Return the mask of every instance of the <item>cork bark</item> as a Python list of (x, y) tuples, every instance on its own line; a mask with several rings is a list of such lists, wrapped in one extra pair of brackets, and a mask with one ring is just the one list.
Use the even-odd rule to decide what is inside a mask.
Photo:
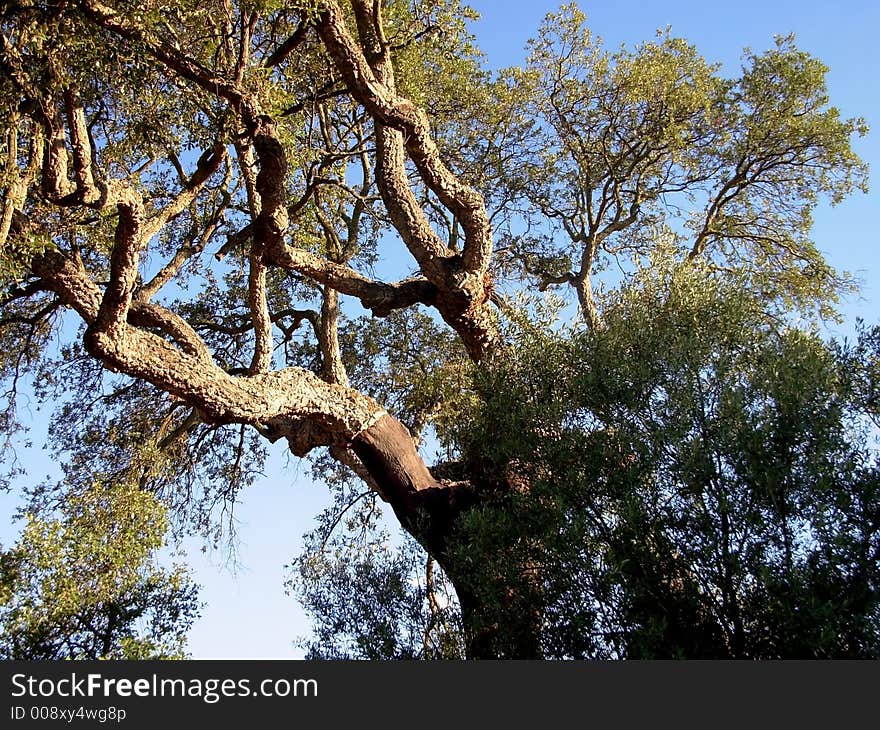
[[(9, 132), (10, 157), (0, 225), (0, 245), (39, 238), (53, 243), (25, 261), (34, 291), (50, 292), (83, 321), (85, 350), (111, 371), (141, 379), (191, 407), (195, 419), (212, 424), (246, 424), (274, 442), (283, 438), (298, 457), (324, 446), (389, 502), (401, 521), (453, 576), (448, 549), (458, 515), (480, 502), (473, 484), (436, 479), (422, 458), (408, 429), (371, 397), (348, 384), (338, 332), (340, 294), (353, 297), (379, 317), (418, 304), (433, 308), (456, 334), (473, 361), (489, 357), (498, 346), (498, 331), (490, 294), (491, 226), (482, 195), (459, 179), (443, 161), (425, 113), (397, 91), (388, 40), (384, 37), (380, 3), (356, 0), (351, 4), (358, 35), (354, 37), (337, 2), (320, 2), (316, 16), (304, 16), (295, 33), (262, 59), (251, 59), (254, 16), (242, 17), (238, 47), (227, 37), (226, 63), (209, 68), (155, 30), (134, 25), (127, 15), (98, 0), (79, 0), (58, 8), (95, 27), (98, 37), (133, 46), (168, 76), (211, 96), (229, 126), (206, 144), (193, 170), (174, 158), (180, 179), (160, 198), (148, 196), (135, 173), (125, 176), (102, 165), (79, 88), (66, 88), (35, 99), (22, 87), (22, 108), (31, 137), (29, 163), (20, 170), (17, 131)], [(371, 179), (417, 271), (402, 281), (382, 281), (357, 270), (352, 262), (358, 241), (339, 242), (327, 252), (297, 245), (290, 220), (316, 195), (317, 183), (311, 181), (299, 201), (291, 198), (290, 163), (278, 122), (244, 81), (257, 64), (263, 70), (283, 64), (307, 38), (322, 45), (338, 83), (366, 115), (374, 135), (370, 164), (364, 163), (364, 185)], [(231, 250), (242, 250), (245, 321), (241, 324), (199, 321), (164, 303), (163, 293), (201, 253), (223, 219), (224, 211), (201, 218), (205, 227), (163, 261), (150, 281), (141, 281), (146, 256), (165, 256), (153, 243), (183, 213), (194, 209), (220, 177), (236, 174), (246, 200), (235, 209), (246, 221), (215, 256), (219, 261)], [(313, 326), (321, 358), (314, 370), (297, 367), (273, 368), (283, 314), (272, 310), (269, 283), (274, 269), (321, 287), (321, 312), (290, 309), (295, 322), (283, 331), (285, 338), (305, 320)], [(453, 250), (434, 230), (409, 178), (412, 170), (463, 230), (462, 250)], [(82, 227), (97, 223), (115, 226), (109, 250), (92, 257), (51, 226), (65, 215)], [(227, 368), (202, 334), (211, 329), (249, 336), (249, 366)], [(348, 220), (349, 240), (358, 237), (354, 216)]]

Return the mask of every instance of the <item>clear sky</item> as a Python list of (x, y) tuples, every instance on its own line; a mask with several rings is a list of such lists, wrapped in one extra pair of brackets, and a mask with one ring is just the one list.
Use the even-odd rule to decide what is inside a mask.
[[(862, 116), (875, 131), (855, 143), (856, 152), (872, 166), (870, 195), (856, 195), (835, 208), (823, 206), (816, 215), (815, 240), (833, 266), (856, 273), (862, 281), (861, 295), (844, 302), (842, 309), (846, 322), (829, 330), (836, 335), (850, 333), (856, 316), (872, 324), (880, 321), (880, 254), (877, 247), (876, 216), (880, 209), (880, 82), (880, 55), (875, 47), (880, 29), (880, 4), (873, 0), (842, 2), (743, 0), (737, 3), (712, 3), (689, 0), (630, 2), (580, 2), (594, 32), (601, 36), (609, 48), (650, 39), (658, 28), (672, 27), (672, 32), (693, 42), (708, 60), (725, 63), (725, 72), (735, 75), (744, 46), (760, 52), (772, 46), (774, 34), (795, 33), (798, 46), (823, 60), (830, 68), (828, 82), (831, 99), (845, 117)], [(275, 444), (265, 477), (243, 494), (236, 509), (239, 541), (235, 571), (229, 567), (229, 555), (202, 553), (197, 544), (188, 543), (189, 560), (208, 606), (190, 636), (190, 650), (194, 658), (289, 658), (301, 656), (291, 641), (309, 630), (301, 609), (283, 591), (284, 566), (299, 550), (301, 535), (312, 526), (312, 518), (325, 503), (325, 489), (309, 480), (307, 464), (286, 458), (280, 446)], [(557, 9), (558, 3), (541, 0), (478, 0), (470, 3), (483, 17), (472, 27), (491, 67), (513, 65), (522, 61), (523, 47), (547, 12)], [(34, 483), (49, 470), (38, 450), (26, 454)], [(15, 498), (0, 494), (0, 514), (13, 510)], [(6, 524), (0, 523), (0, 543), (9, 544), (15, 535)]]

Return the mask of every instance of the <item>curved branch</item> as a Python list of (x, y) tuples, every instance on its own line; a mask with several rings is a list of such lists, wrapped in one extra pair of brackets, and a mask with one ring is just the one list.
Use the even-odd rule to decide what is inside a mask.
[(193, 202), (208, 180), (220, 167), (226, 156), (226, 149), (220, 142), (216, 142), (212, 148), (202, 154), (197, 164), (197, 169), (188, 180), (184, 187), (168, 205), (144, 223), (142, 234), (147, 241), (158, 233), (170, 220), (181, 213)]
[(151, 303), (135, 301), (128, 314), (127, 322), (136, 326), (157, 328), (167, 335), (187, 354), (205, 363), (213, 363), (213, 359), (207, 347), (202, 339), (196, 332), (182, 317), (159, 305)]
[[(432, 477), (417, 452), (409, 432), (371, 398), (349, 387), (328, 383), (306, 369), (296, 368), (235, 378), (214, 365), (179, 350), (163, 339), (134, 326), (110, 330), (108, 337), (86, 337), (86, 349), (107, 367), (147, 381), (197, 409), (199, 419), (210, 424), (250, 424), (272, 440), (285, 438), (293, 454), (303, 456), (319, 445), (353, 450), (387, 499), (405, 515), (429, 500), (442, 499), (446, 488)], [(94, 325), (102, 305), (99, 290), (77, 263), (55, 251), (37, 256), (31, 265), (35, 273), (44, 279), (63, 302), (74, 308), (89, 324)]]
[(111, 8), (96, 0), (79, 0), (76, 4), (91, 21), (124, 39), (140, 43), (146, 52), (170, 68), (182, 77), (209, 92), (237, 106), (244, 100), (239, 89), (178, 49), (160, 39), (151, 37), (141, 28), (129, 23)]
[(432, 283), (422, 278), (407, 279), (391, 284), (374, 280), (364, 276), (350, 267), (332, 262), (322, 257), (301, 249), (285, 246), (267, 253), (272, 263), (279, 267), (296, 271), (305, 275), (344, 294), (355, 297), (376, 316), (385, 316), (394, 310), (409, 307), (416, 303), (431, 305), (436, 304), (437, 290)]
[[(457, 178), (444, 164), (431, 134), (427, 116), (410, 101), (397, 95), (388, 45), (383, 36), (378, 3), (354, 2), (353, 6), (363, 50), (349, 33), (343, 13), (333, 0), (327, 0), (321, 4), (316, 27), (319, 36), (354, 98), (362, 104), (373, 117), (376, 126), (378, 153), (376, 176), (383, 199), (396, 229), (417, 261), (424, 276), (437, 287), (436, 307), (445, 321), (455, 329), (472, 358), (481, 359), (496, 346), (498, 337), (494, 314), (489, 306), (492, 286), (487, 272), (492, 249), (491, 227), (482, 196)], [(453, 214), (463, 229), (465, 242), (461, 255), (451, 251), (432, 228), (423, 209), (415, 198), (406, 174), (406, 152), (413, 161), (424, 183)]]
[[(381, 60), (369, 62), (348, 31), (343, 14), (335, 1), (326, 0), (316, 26), (318, 33), (352, 93), (380, 123), (404, 133), (406, 149), (425, 183), (460, 222), (465, 233), (463, 263), (468, 271), (483, 272), (488, 266), (492, 249), (491, 227), (483, 198), (477, 191), (460, 181), (443, 162), (432, 136), (426, 114), (411, 102), (395, 93), (388, 47), (367, 48), (374, 55), (381, 54)], [(355, 11), (361, 29), (368, 23), (379, 26), (375, 17), (364, 18), (367, 10), (363, 3), (355, 3)], [(373, 35), (381, 37), (381, 28), (375, 27)]]
[[(315, 446), (346, 443), (361, 431), (371, 426), (385, 411), (372, 399), (351, 389), (325, 382), (309, 371), (293, 368), (246, 377), (232, 377), (214, 364), (179, 349), (162, 338), (133, 326), (112, 328), (103, 338), (87, 337), (86, 346), (89, 352), (111, 368), (145, 380), (197, 408), (205, 420), (214, 423), (248, 423), (270, 429), (276, 438), (285, 437), (296, 447), (295, 452), (302, 455)], [(31, 267), (65, 303), (77, 311), (93, 330), (102, 306), (101, 293), (81, 266), (56, 251), (35, 257)], [(132, 315), (156, 313), (159, 308), (150, 304), (147, 310), (135, 309)]]

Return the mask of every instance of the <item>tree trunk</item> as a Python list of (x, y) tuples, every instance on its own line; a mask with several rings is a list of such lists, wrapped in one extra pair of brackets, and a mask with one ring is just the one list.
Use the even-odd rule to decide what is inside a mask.
[[(536, 659), (541, 657), (540, 638), (540, 611), (535, 607), (534, 596), (527, 596), (517, 587), (503, 584), (502, 573), (483, 566), (477, 571), (467, 564), (458, 541), (463, 538), (458, 529), (460, 519), (467, 511), (485, 506), (487, 490), (481, 490), (466, 482), (440, 482), (432, 475), (419, 455), (408, 430), (391, 416), (386, 415), (353, 440), (352, 448), (379, 488), (381, 496), (390, 503), (402, 526), (415, 537), (444, 570), (455, 588), (461, 608), (465, 634), (467, 657), (473, 659)], [(495, 585), (475, 585), (475, 575), (479, 581), (485, 580)]]
[(540, 611), (533, 605), (526, 605), (510, 587), (504, 592), (501, 606), (487, 603), (471, 590), (454, 582), (461, 607), (462, 617), (466, 638), (467, 659), (543, 659), (540, 639)]

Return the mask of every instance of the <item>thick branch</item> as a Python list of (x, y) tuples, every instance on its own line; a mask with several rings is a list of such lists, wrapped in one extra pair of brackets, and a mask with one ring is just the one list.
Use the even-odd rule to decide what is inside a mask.
[[(348, 32), (344, 16), (335, 2), (326, 0), (316, 26), (318, 34), (352, 94), (373, 115), (377, 137), (376, 179), (393, 223), (427, 279), (437, 287), (436, 307), (445, 321), (456, 330), (473, 359), (480, 359), (493, 349), (497, 341), (496, 323), (489, 307), (491, 286), (487, 274), (491, 245), (491, 230), (482, 197), (455, 177), (442, 162), (424, 113), (409, 101), (396, 94), (389, 50), (383, 39), (378, 4), (357, 2), (353, 5), (365, 53)], [(405, 165), (407, 152), (416, 165), (424, 182), (459, 221), (465, 234), (464, 252), (460, 255), (453, 253), (434, 231), (410, 187)]]
[[(126, 327), (117, 339), (105, 338), (87, 340), (87, 349), (107, 366), (149, 382), (196, 408), (200, 419), (212, 423), (240, 423), (253, 425), (272, 439), (286, 438), (293, 453), (303, 455), (319, 445), (354, 451), (370, 475), (370, 483), (402, 513), (411, 513), (446, 489), (432, 477), (419, 456), (407, 430), (385, 412), (375, 401), (351, 388), (326, 382), (307, 370), (296, 368), (235, 378), (214, 365), (180, 351), (161, 338), (134, 327)], [(33, 265), (35, 273), (43, 278), (65, 303), (77, 310), (87, 322), (95, 323), (102, 301), (98, 290), (82, 268), (59, 253), (52, 252), (37, 258)]]
[[(374, 38), (381, 38), (380, 20), (375, 17), (376, 10), (361, 2), (354, 3), (355, 12), (362, 38), (369, 50), (381, 51), (383, 57), (368, 61), (348, 32), (342, 12), (334, 1), (328, 0), (322, 5), (324, 10), (316, 26), (318, 33), (352, 93), (380, 123), (404, 133), (406, 148), (425, 183), (460, 222), (465, 233), (463, 258), (465, 269), (482, 273), (488, 266), (492, 248), (491, 228), (483, 199), (479, 193), (459, 180), (444, 164), (430, 131), (430, 126), (426, 114), (411, 102), (395, 93), (389, 51), (379, 40), (377, 48)], [(363, 30), (371, 24), (373, 35), (371, 39)]]
[(342, 293), (358, 298), (365, 307), (372, 310), (376, 316), (385, 316), (395, 309), (405, 308), (417, 303), (431, 305), (436, 302), (437, 288), (425, 279), (419, 278), (409, 279), (391, 284), (373, 280), (347, 266), (335, 263), (304, 250), (286, 246), (270, 252), (272, 263), (283, 268), (290, 269), (306, 275), (323, 284), (331, 287)]
[(7, 154), (5, 169), (7, 186), (3, 199), (2, 215), (0, 215), (0, 252), (4, 249), (7, 240), (13, 228), (14, 220), (24, 209), (28, 188), (35, 179), (43, 158), (43, 138), (37, 133), (32, 134), (30, 144), (30, 157), (27, 168), (23, 173), (19, 171), (18, 162), (18, 133), (14, 124), (8, 131), (6, 140)]
[(74, 180), (82, 202), (88, 205), (96, 202), (100, 199), (101, 194), (95, 182), (92, 170), (93, 162), (92, 148), (87, 126), (83, 107), (77, 95), (71, 90), (67, 90), (64, 95), (64, 99), (74, 163)]
[(345, 385), (349, 383), (345, 367), (342, 360), (338, 335), (338, 319), (339, 315), (338, 300), (338, 292), (334, 288), (325, 286), (322, 295), (322, 305), (318, 337), (322, 360), (321, 365), (321, 377), (328, 382)]
[(254, 184), (255, 191), (259, 196), (259, 212), (254, 222), (253, 235), (257, 244), (266, 249), (271, 249), (281, 244), (289, 222), (289, 217), (286, 202), (285, 181), (288, 163), (283, 147), (278, 139), (274, 123), (271, 118), (260, 114), (256, 109), (249, 109), (246, 113), (246, 120), (257, 156), (258, 170)]
[[(161, 337), (129, 325), (111, 329), (108, 336), (87, 339), (86, 345), (90, 352), (111, 368), (145, 380), (197, 408), (206, 420), (215, 423), (244, 423), (263, 426), (278, 438), (286, 437), (299, 455), (318, 445), (344, 444), (375, 421), (384, 411), (371, 399), (349, 388), (326, 383), (309, 371), (294, 368), (242, 378), (231, 376), (215, 365), (178, 349)], [(61, 299), (94, 328), (102, 305), (101, 293), (81, 266), (56, 251), (36, 257), (32, 265), (33, 269)], [(134, 309), (132, 320), (142, 311), (146, 317), (161, 310), (152, 305), (142, 310), (140, 305)]]
[(572, 283), (577, 293), (581, 314), (585, 322), (590, 329), (594, 329), (601, 324), (598, 308), (596, 307), (591, 280), (591, 275), (589, 270), (583, 270), (572, 278)]
[(289, 37), (265, 59), (263, 63), (264, 67), (271, 68), (279, 65), (303, 42), (306, 36), (308, 28), (305, 22), (300, 22), (293, 34)]
[(141, 199), (135, 192), (126, 186), (116, 183), (111, 187), (119, 215), (114, 238), (114, 244), (110, 260), (110, 280), (106, 288), (98, 311), (92, 324), (94, 335), (100, 337), (105, 336), (113, 340), (121, 338), (132, 299), (137, 278), (140, 253), (145, 244), (142, 234), (143, 210)]
[(402, 132), (377, 123), (377, 152), (376, 177), (382, 199), (395, 227), (427, 278), (439, 286), (445, 285), (447, 270), (445, 262), (454, 255), (433, 229), (411, 189), (405, 166), (405, 154)]
[(243, 98), (240, 90), (173, 46), (159, 39), (150, 37), (143, 29), (129, 23), (110, 8), (97, 0), (80, 0), (76, 3), (92, 21), (122, 38), (140, 43), (145, 51), (184, 78), (211, 93), (230, 102), (236, 106), (240, 104)]
[(399, 505), (410, 511), (414, 511), (419, 505), (421, 492), (427, 489), (443, 489), (443, 485), (434, 479), (416, 451), (413, 440), (408, 430), (396, 420), (385, 414), (369, 429), (359, 434), (352, 442), (352, 449), (373, 478), (381, 485), (392, 485)]
[(146, 302), (134, 301), (127, 318), (128, 323), (138, 326), (157, 328), (173, 339), (183, 352), (206, 363), (213, 363), (212, 357), (207, 347), (202, 339), (195, 331), (182, 317), (159, 305)]
[(69, 160), (64, 126), (60, 115), (54, 107), (54, 102), (50, 99), (41, 103), (38, 115), (39, 121), (43, 128), (47, 143), (44, 148), (44, 158), (42, 168), (42, 191), (49, 198), (57, 201), (72, 193), (74, 189), (68, 178), (68, 164)]

